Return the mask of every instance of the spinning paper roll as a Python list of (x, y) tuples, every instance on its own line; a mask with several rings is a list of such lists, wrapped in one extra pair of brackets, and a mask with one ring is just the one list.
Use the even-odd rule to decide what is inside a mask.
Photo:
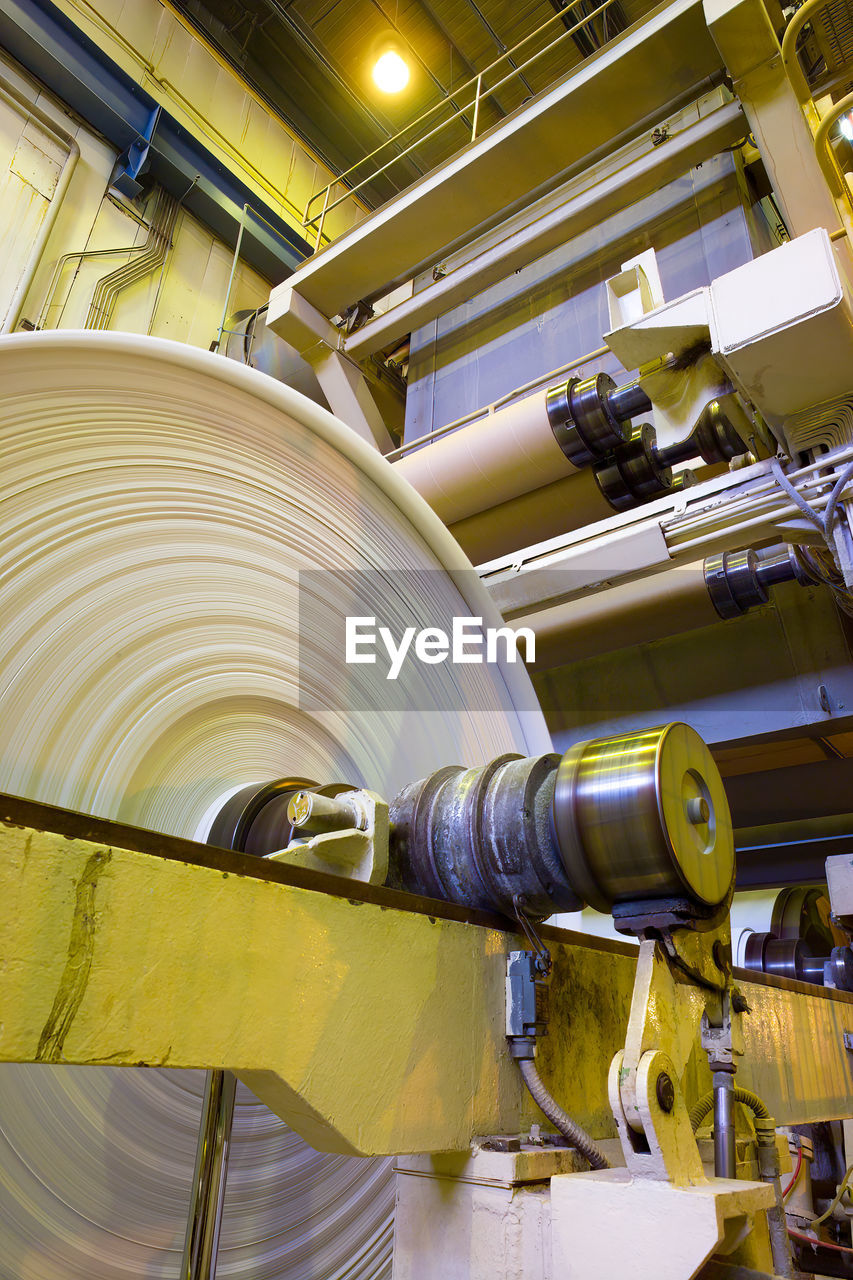
[[(412, 709), (383, 709), (382, 669), (359, 667), (358, 712), (328, 636), (311, 630), (311, 603), (297, 594), (299, 571), (350, 568), (386, 574), (388, 615), (403, 620), (418, 602), (401, 595), (402, 569), (434, 593), (436, 609), (500, 622), (460, 550), (424, 502), (380, 458), (328, 413), (262, 374), (189, 347), (121, 334), (60, 332), (5, 337), (0, 349), (0, 790), (184, 836), (194, 836), (220, 798), (238, 785), (288, 774), (352, 782), (392, 795), (407, 782), (450, 762), (479, 763), (508, 750), (536, 754), (551, 746), (535, 704), (520, 665), (408, 668)], [(4, 1224), (0, 1276), (52, 1280), (177, 1276), (185, 1226), (202, 1082), (197, 1072), (3, 1065), (0, 1069), (0, 1219)], [(249, 1280), (387, 1276), (393, 1189), (390, 1162), (317, 1155), (242, 1088), (238, 1100), (218, 1275)]]

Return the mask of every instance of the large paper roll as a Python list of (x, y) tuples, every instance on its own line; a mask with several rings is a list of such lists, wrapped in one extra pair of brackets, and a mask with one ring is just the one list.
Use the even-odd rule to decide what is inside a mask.
[(403, 456), (394, 466), (396, 471), (413, 485), (445, 523), (450, 525), (567, 476), (576, 474), (576, 469), (562, 452), (556, 440), (547, 415), (546, 391), (542, 390), (480, 419)]
[[(341, 568), (369, 572), (388, 615), (402, 620), (423, 603), (413, 596), (427, 590), (439, 610), (500, 622), (464, 556), (434, 514), (380, 457), (325, 411), (260, 373), (185, 346), (120, 334), (60, 332), (5, 337), (0, 350), (0, 790), (184, 836), (196, 836), (220, 798), (239, 785), (286, 775), (349, 781), (391, 795), (406, 783), (450, 762), (480, 763), (507, 750), (536, 754), (551, 746), (521, 665), (406, 668), (399, 678), (410, 697), (385, 705), (382, 668), (360, 667), (357, 706), (328, 635), (311, 633), (311, 606), (299, 595), (299, 572), (327, 573), (330, 591)], [(0, 1277), (44, 1280), (178, 1276), (203, 1081), (196, 1072), (2, 1065), (0, 1069)], [(241, 1087), (238, 1100), (218, 1275), (248, 1280), (388, 1276), (394, 1189), (390, 1162), (317, 1155)]]

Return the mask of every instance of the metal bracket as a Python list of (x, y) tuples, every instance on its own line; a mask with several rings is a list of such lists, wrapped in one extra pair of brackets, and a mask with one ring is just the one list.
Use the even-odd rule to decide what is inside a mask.
[(144, 188), (138, 180), (147, 167), (150, 148), (162, 109), (158, 106), (153, 109), (143, 130), (116, 161), (111, 178), (110, 185), (129, 198), (134, 200)]
[(314, 834), (296, 835), (284, 849), (268, 856), (275, 861), (280, 861), (375, 884), (384, 884), (388, 873), (389, 841), (389, 806), (379, 795), (365, 789), (345, 793), (336, 799), (339, 806), (345, 805), (348, 811), (343, 820), (349, 822), (348, 826)]

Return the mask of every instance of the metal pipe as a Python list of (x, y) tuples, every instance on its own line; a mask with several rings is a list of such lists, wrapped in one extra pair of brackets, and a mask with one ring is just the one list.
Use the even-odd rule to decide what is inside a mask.
[(476, 86), (476, 93), (474, 105), (474, 111), (472, 127), (472, 141), (476, 140), (479, 117), (481, 89), (482, 83), (482, 75), (478, 75)]
[(713, 1071), (714, 1145), (715, 1177), (734, 1179), (736, 1175), (736, 1158), (733, 1107), (734, 1079), (731, 1072), (727, 1071)]
[[(59, 258), (55, 267), (48, 290), (37, 321), (37, 329), (44, 328), (64, 267), (72, 260), (79, 259), (78, 267), (67, 293), (55, 327), (59, 327), (73, 287), (84, 260), (88, 262), (96, 258), (112, 256), (119, 254), (133, 254), (143, 252), (147, 246), (147, 242), (139, 245), (129, 244), (101, 250), (86, 250), (70, 252)], [(140, 225), (150, 230), (149, 224), (141, 221)]]
[(158, 194), (147, 240), (142, 255), (105, 276), (97, 282), (86, 320), (85, 328), (105, 329), (109, 327), (118, 294), (160, 266), (168, 252), (179, 206), (178, 201), (161, 188)]
[(757, 575), (762, 586), (772, 586), (797, 579), (797, 568), (792, 558), (793, 548), (787, 544), (781, 544), (766, 548), (758, 549), (756, 553), (757, 561)]
[(661, 466), (669, 467), (695, 458), (699, 451), (694, 438), (688, 438), (661, 449), (653, 445), (652, 452), (655, 459)]
[(207, 1076), (193, 1180), (191, 1204), (181, 1269), (181, 1280), (214, 1280), (219, 1246), (237, 1079), (230, 1071), (210, 1071)]
[(853, 109), (853, 93), (849, 93), (833, 105), (821, 120), (816, 131), (814, 144), (817, 160), (829, 188), (834, 196), (846, 198), (849, 211), (853, 210), (853, 200), (846, 175), (836, 159), (830, 143), (829, 133), (842, 116)]
[(231, 264), (222, 314), (216, 337), (215, 348), (218, 352), (227, 317), (233, 283), (243, 238), (248, 207), (248, 203), (244, 203), (240, 214), (239, 229)]
[(775, 1204), (767, 1211), (767, 1220), (774, 1274), (787, 1280), (795, 1275), (791, 1254), (790, 1239), (788, 1235), (785, 1207), (783, 1202), (780, 1181), (778, 1177), (773, 1180)]
[[(147, 330), (147, 336), (151, 335), (155, 323), (158, 305), (163, 286), (168, 258), (168, 254), (164, 253), (158, 280), (157, 288), (151, 310), (151, 314)], [(200, 179), (200, 175), (196, 175), (191, 183), (179, 200), (174, 212), (173, 227), (177, 224), (178, 213), (189, 195)]]
[(5, 77), (0, 77), (0, 96), (18, 112), (35, 121), (60, 144), (68, 148), (68, 153), (56, 187), (48, 205), (46, 213), (23, 272), (16, 286), (0, 332), (11, 332), (19, 320), (22, 307), (41, 261), (80, 154), (79, 144), (73, 136), (54, 123), (48, 115), (20, 94)]
[(310, 791), (303, 790), (295, 793), (288, 803), (287, 818), (291, 826), (301, 833), (316, 834), (346, 830), (359, 829), (363, 824), (360, 814), (346, 794), (336, 797), (327, 796)]
[(792, 17), (784, 33), (781, 49), (782, 66), (800, 103), (805, 105), (811, 98), (811, 91), (798, 60), (796, 48), (798, 37), (804, 27), (818, 11), (826, 7), (827, 0), (807, 0)]
[[(215, 1280), (216, 1267), (224, 1202), (237, 1082), (233, 1072), (212, 1070), (207, 1073), (196, 1155), (188, 1221), (181, 1267), (180, 1280)], [(249, 832), (239, 821), (229, 841), (229, 847), (244, 851)], [(220, 810), (208, 832), (208, 842), (221, 839), (221, 821), (225, 810)]]

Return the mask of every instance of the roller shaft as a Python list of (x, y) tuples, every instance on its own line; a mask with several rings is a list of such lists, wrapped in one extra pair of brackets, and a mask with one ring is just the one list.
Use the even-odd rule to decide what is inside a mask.
[(552, 755), (521, 759), (504, 756), (476, 770), (450, 766), (406, 788), (391, 805), (390, 884), (475, 907), (542, 918), (556, 910), (575, 910), (583, 902), (607, 912), (616, 904), (674, 898), (713, 909), (727, 899), (734, 877), (733, 844), (727, 802), (718, 771), (704, 743), (685, 725), (677, 724), (577, 745), (562, 758)]

